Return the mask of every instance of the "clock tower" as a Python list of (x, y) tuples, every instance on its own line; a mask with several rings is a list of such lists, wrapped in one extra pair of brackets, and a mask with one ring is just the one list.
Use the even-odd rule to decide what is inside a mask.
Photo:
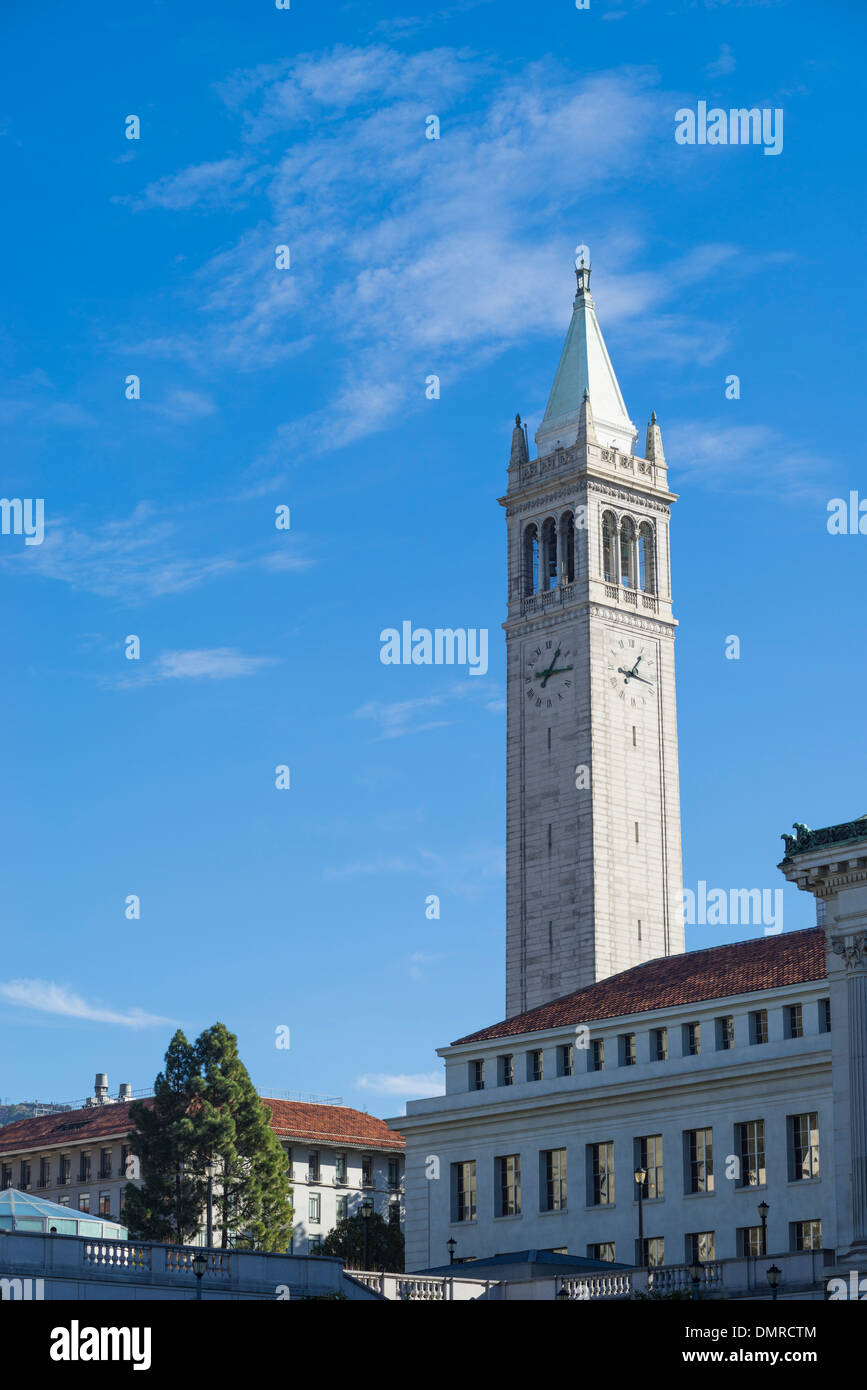
[(684, 951), (682, 880), (669, 527), (672, 503), (659, 426), (652, 414), (642, 457), (600, 329), (589, 288), (590, 270), (582, 247), (572, 318), (532, 460), (520, 418), (516, 418), (504, 505), (508, 531), (507, 706), (507, 900), (506, 1013), (510, 1017), (652, 958)]

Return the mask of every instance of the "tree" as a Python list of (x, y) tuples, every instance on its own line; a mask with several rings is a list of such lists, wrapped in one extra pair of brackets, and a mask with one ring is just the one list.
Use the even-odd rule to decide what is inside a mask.
[(269, 1124), (270, 1112), (261, 1102), (238, 1055), (236, 1037), (218, 1022), (190, 1044), (180, 1030), (174, 1036), (165, 1057), (165, 1070), (156, 1077), (153, 1103), (134, 1102), (129, 1113), (135, 1127), (130, 1146), (141, 1161), (141, 1189), (128, 1183), (125, 1195), (125, 1216), (132, 1235), (143, 1240), (188, 1242), (201, 1230), (207, 1202), (206, 1166), (213, 1161), (217, 1166), (213, 1192), (221, 1244), (225, 1248), (233, 1235), (233, 1244), (267, 1250), (285, 1250), (290, 1242), (292, 1213), (284, 1153)]
[(208, 1112), (232, 1120), (215, 1151), (221, 1168), (217, 1182), (216, 1204), (220, 1213), (221, 1245), (227, 1246), (230, 1231), (234, 1233), (234, 1244), (267, 1251), (286, 1251), (291, 1237), (293, 1213), (285, 1154), (270, 1125), (270, 1110), (262, 1103), (239, 1056), (236, 1037), (220, 1022), (202, 1033), (195, 1046), (203, 1082), (202, 1101)]
[[(368, 1219), (368, 1257), (366, 1266), (369, 1270), (394, 1273), (402, 1273), (404, 1269), (404, 1238), (398, 1224), (385, 1221), (380, 1215), (372, 1214)], [(365, 1268), (364, 1251), (365, 1244), (364, 1229), (364, 1219), (359, 1212), (338, 1222), (334, 1229), (326, 1236), (318, 1253), (341, 1257), (347, 1268), (360, 1270)]]
[(183, 1243), (198, 1231), (205, 1190), (196, 1159), (199, 1135), (191, 1113), (200, 1085), (195, 1050), (180, 1029), (172, 1039), (165, 1056), (165, 1068), (155, 1079), (153, 1103), (134, 1101), (130, 1108), (130, 1117), (135, 1127), (131, 1135), (131, 1149), (141, 1162), (141, 1188), (129, 1183), (125, 1190), (125, 1218), (131, 1233), (141, 1239)]

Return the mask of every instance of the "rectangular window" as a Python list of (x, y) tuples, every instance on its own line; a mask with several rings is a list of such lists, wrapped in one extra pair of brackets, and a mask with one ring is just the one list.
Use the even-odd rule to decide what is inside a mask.
[(400, 1225), (400, 1206), (399, 1201), (394, 1200), (389, 1203), (388, 1212), (388, 1223), (391, 1225)]
[(452, 1182), (452, 1222), (471, 1222), (476, 1220), (476, 1161), (466, 1161), (451, 1164)]
[(79, 1194), (78, 1202), (79, 1204), (78, 1210), (85, 1213), (90, 1213), (90, 1192), (83, 1192)]
[(756, 1256), (762, 1256), (762, 1226), (752, 1226), (737, 1229), (737, 1247), (738, 1255), (742, 1257)]
[(495, 1158), (495, 1190), (496, 1200), (495, 1213), (498, 1217), (519, 1215), (521, 1211), (520, 1155), (514, 1154)]
[(318, 1183), (320, 1180), (320, 1156), (318, 1151), (311, 1151), (308, 1157), (308, 1183)]
[(691, 1193), (702, 1192), (713, 1192), (714, 1186), (712, 1137), (712, 1128), (686, 1131), (686, 1191)]
[(642, 1197), (646, 1199), (661, 1199), (664, 1195), (663, 1184), (662, 1139), (661, 1134), (636, 1138), (634, 1142), (635, 1167), (645, 1170), (646, 1176), (642, 1188)]
[(615, 1242), (602, 1242), (604, 1243), (591, 1244), (587, 1246), (587, 1258), (605, 1262), (615, 1262)]
[(64, 1186), (70, 1185), (71, 1181), (71, 1157), (66, 1155), (61, 1155), (60, 1160), (59, 1185)]
[(531, 1051), (528, 1055), (528, 1066), (527, 1079), (530, 1081), (541, 1081), (544, 1075), (543, 1066), (543, 1053), (541, 1049)]
[(345, 1184), (347, 1172), (347, 1161), (345, 1153), (337, 1153), (335, 1157), (335, 1181), (339, 1184)]
[(363, 1156), (361, 1162), (361, 1179), (362, 1187), (373, 1187), (374, 1183), (373, 1168), (373, 1160), (371, 1156)]
[(309, 1237), (308, 1244), (308, 1253), (314, 1254), (321, 1250), (322, 1246), (322, 1234), (314, 1234)]
[(70, 1204), (70, 1194), (62, 1194), (58, 1199), (58, 1205), (69, 1208)]
[(348, 1195), (342, 1195), (337, 1197), (336, 1204), (336, 1221), (340, 1222), (348, 1219)]
[(823, 999), (819, 1001), (819, 1032), (830, 1032), (831, 1028), (831, 1018), (830, 999)]
[(483, 1059), (472, 1060), (469, 1065), (470, 1073), (469, 1085), (471, 1090), (479, 1091), (484, 1089), (485, 1083), (485, 1064)]
[(707, 1232), (690, 1233), (686, 1234), (686, 1260), (688, 1264), (704, 1264), (715, 1260), (715, 1236), (713, 1231)]
[(501, 1086), (510, 1086), (514, 1084), (514, 1058), (513, 1054), (507, 1054), (498, 1058), (498, 1081)]
[(388, 1175), (387, 1179), (389, 1188), (394, 1189), (400, 1187), (400, 1161), (398, 1157), (394, 1156), (390, 1156), (388, 1160)]
[(764, 1120), (756, 1120), (735, 1125), (736, 1143), (741, 1169), (738, 1185), (743, 1187), (764, 1185), (766, 1180), (765, 1157)]
[(574, 1074), (574, 1049), (573, 1044), (569, 1044), (561, 1045), (558, 1050), (559, 1070), (559, 1075), (570, 1077)]
[(808, 1180), (819, 1176), (819, 1140), (817, 1111), (788, 1117), (789, 1139), (789, 1181)]
[(39, 1184), (40, 1188), (48, 1188), (51, 1184), (51, 1163), (49, 1158), (44, 1157), (40, 1159), (40, 1171)]
[(686, 1056), (696, 1056), (700, 1055), (701, 1049), (701, 1038), (700, 1023), (696, 1022), (692, 1022), (683, 1025), (683, 1054)]
[(112, 1152), (110, 1148), (102, 1148), (100, 1152), (99, 1176), (102, 1180), (112, 1177)]
[(715, 1021), (716, 1041), (717, 1050), (731, 1050), (734, 1045), (734, 1019), (731, 1015), (718, 1017)]
[(20, 1163), (19, 1186), (20, 1190), (25, 1191), (29, 1190), (31, 1185), (31, 1162), (23, 1160)]
[(605, 1066), (605, 1048), (604, 1039), (596, 1039), (591, 1042), (591, 1048), (589, 1053), (590, 1069), (594, 1071), (602, 1071)]
[(649, 1237), (640, 1242), (637, 1239), (635, 1243), (636, 1249), (637, 1264), (644, 1268), (661, 1267), (664, 1263), (664, 1237)]
[(619, 1062), (621, 1066), (630, 1066), (636, 1064), (636, 1038), (634, 1033), (627, 1033), (619, 1036)]
[(749, 1014), (750, 1036), (750, 1044), (765, 1044), (768, 1040), (768, 1023), (767, 1010), (756, 1010)]
[(790, 1243), (793, 1250), (818, 1250), (822, 1248), (821, 1220), (815, 1219), (791, 1223), (790, 1230), (791, 1239)]
[(651, 1035), (651, 1060), (658, 1062), (668, 1060), (668, 1034), (666, 1026), (652, 1030)]
[(567, 1203), (567, 1187), (566, 1170), (567, 1154), (565, 1149), (541, 1151), (540, 1184), (541, 1209), (546, 1211), (565, 1210)]
[(314, 1194), (309, 1194), (308, 1201), (308, 1219), (310, 1223), (319, 1223), (320, 1219), (321, 1201), (320, 1194), (316, 1193)]
[(614, 1203), (614, 1146), (612, 1141), (588, 1146), (589, 1205), (610, 1205)]
[(89, 1152), (80, 1154), (79, 1175), (79, 1182), (88, 1184), (91, 1180), (91, 1155)]
[(5, 1163), (2, 1166), (2, 1176), (0, 1176), (0, 1189), (4, 1190), (12, 1187), (12, 1165)]
[(803, 1029), (802, 1004), (787, 1005), (784, 1012), (785, 1024), (785, 1037), (793, 1039), (803, 1037)]
[(98, 1195), (98, 1215), (106, 1217), (111, 1216), (111, 1195), (109, 1191), (100, 1191)]

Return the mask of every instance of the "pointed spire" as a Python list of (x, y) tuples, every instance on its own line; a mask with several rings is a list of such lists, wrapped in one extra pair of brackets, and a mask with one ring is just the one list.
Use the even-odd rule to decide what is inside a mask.
[(649, 461), (653, 461), (657, 466), (666, 467), (666, 462), (662, 444), (660, 427), (657, 422), (655, 411), (653, 411), (647, 428), (645, 457)]
[(528, 452), (524, 428), (522, 424), (520, 414), (516, 414), (511, 446), (510, 467), (528, 462)]
[(580, 445), (597, 444), (594, 419), (588, 390), (585, 386), (580, 410), (576, 443)]
[(540, 456), (547, 454), (560, 443), (567, 447), (576, 441), (585, 391), (592, 397), (595, 428), (601, 438), (613, 440), (620, 452), (632, 454), (637, 432), (628, 415), (596, 315), (594, 301), (589, 289), (589, 252), (582, 246), (576, 267), (577, 287), (571, 320), (544, 418), (535, 436)]

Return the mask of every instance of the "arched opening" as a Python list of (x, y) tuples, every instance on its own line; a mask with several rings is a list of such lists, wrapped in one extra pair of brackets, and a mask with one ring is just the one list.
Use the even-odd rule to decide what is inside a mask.
[(617, 583), (617, 533), (616, 518), (612, 512), (607, 511), (603, 514), (602, 522), (603, 574), (606, 581), (612, 583)]
[(638, 569), (639, 587), (644, 593), (656, 593), (656, 573), (655, 550), (653, 529), (650, 523), (645, 521), (640, 524), (638, 539)]
[(632, 518), (626, 516), (621, 520), (620, 537), (620, 581), (624, 587), (632, 589), (636, 588), (635, 559), (635, 526)]
[(557, 560), (557, 539), (556, 524), (553, 518), (548, 518), (543, 522), (542, 531), (542, 586), (546, 591), (556, 587), (558, 581)]
[(538, 529), (535, 523), (531, 523), (525, 528), (523, 538), (524, 596), (528, 597), (533, 595), (538, 591), (539, 575), (539, 548)]
[(560, 579), (562, 584), (569, 584), (573, 582), (575, 577), (575, 553), (574, 516), (572, 512), (568, 511), (560, 518)]

